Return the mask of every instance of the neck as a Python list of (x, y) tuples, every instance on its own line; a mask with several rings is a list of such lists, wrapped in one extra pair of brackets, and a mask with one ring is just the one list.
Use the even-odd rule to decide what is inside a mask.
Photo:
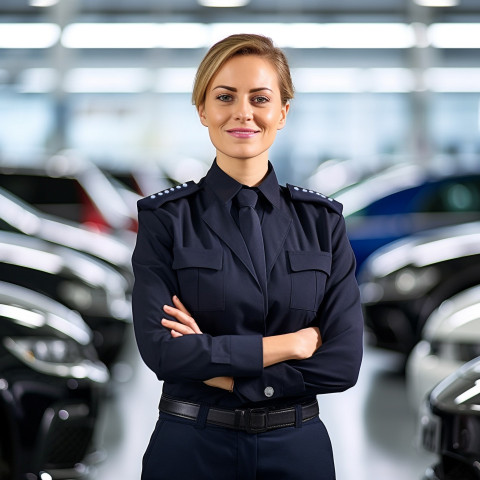
[(237, 159), (225, 158), (217, 155), (217, 165), (228, 175), (240, 183), (251, 187), (259, 185), (268, 173), (268, 158), (262, 159), (257, 157), (249, 159)]

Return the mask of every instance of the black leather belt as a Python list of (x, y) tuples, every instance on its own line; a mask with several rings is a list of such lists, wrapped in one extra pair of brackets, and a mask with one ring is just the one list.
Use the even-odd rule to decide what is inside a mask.
[[(282, 408), (284, 409), (262, 408), (234, 409), (230, 410), (211, 407), (208, 411), (206, 423), (218, 426), (245, 431), (249, 433), (261, 433), (270, 430), (296, 425), (296, 407)], [(193, 403), (177, 400), (163, 395), (160, 401), (159, 410), (165, 413), (192, 420), (197, 420), (200, 410), (200, 405)], [(319, 409), (317, 401), (307, 404), (301, 405), (298, 410), (301, 414), (301, 421), (304, 422), (311, 419), (319, 414)]]

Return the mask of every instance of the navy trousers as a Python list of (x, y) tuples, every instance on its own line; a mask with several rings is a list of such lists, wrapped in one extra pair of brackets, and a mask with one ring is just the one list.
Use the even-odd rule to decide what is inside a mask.
[(334, 464), (331, 443), (323, 422), (317, 416), (297, 427), (287, 427), (256, 434), (208, 425), (200, 425), (196, 422), (170, 415), (161, 413), (143, 459), (142, 480), (335, 480)]

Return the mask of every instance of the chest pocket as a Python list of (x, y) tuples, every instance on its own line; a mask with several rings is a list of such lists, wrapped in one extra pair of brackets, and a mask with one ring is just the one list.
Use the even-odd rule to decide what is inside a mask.
[(192, 311), (212, 311), (225, 309), (225, 292), (223, 262), (223, 249), (175, 248), (174, 251), (173, 269), (177, 271), (177, 276), (180, 288), (180, 298)]
[(299, 252), (287, 251), (290, 268), (291, 286), (290, 308), (316, 311), (319, 307), (324, 295), (326, 281), (331, 271), (332, 258), (331, 253), (325, 252)]

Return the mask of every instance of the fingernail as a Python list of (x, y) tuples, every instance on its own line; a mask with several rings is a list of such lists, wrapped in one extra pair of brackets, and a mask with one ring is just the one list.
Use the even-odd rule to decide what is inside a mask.
[(170, 306), (166, 305), (164, 305), (163, 307), (164, 311), (166, 309), (172, 308)]

